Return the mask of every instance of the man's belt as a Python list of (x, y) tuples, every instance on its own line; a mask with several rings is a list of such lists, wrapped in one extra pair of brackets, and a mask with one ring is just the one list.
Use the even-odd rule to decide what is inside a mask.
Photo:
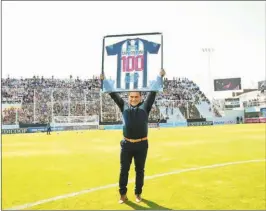
[(130, 142), (133, 143), (134, 143), (146, 140), (149, 138), (146, 137), (138, 139), (131, 139), (124, 137), (125, 140)]

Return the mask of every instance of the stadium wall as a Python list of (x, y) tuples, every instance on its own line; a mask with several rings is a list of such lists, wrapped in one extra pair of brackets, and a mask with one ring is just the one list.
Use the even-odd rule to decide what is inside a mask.
[[(14, 134), (27, 133), (31, 133), (46, 132), (47, 131), (47, 127), (31, 127), (25, 128), (13, 127), (2, 127), (2, 134)], [(52, 127), (52, 132), (55, 131), (61, 131), (84, 130), (94, 129), (98, 129), (98, 127), (96, 127), (93, 125), (84, 125), (80, 126), (60, 126)]]
[(232, 124), (236, 124), (237, 122), (236, 123), (236, 118), (232, 117), (215, 117), (217, 118), (213, 118), (213, 125), (219, 125)]
[(241, 117), (244, 118), (244, 109), (239, 110), (235, 110), (236, 109), (232, 110), (225, 110), (225, 116), (226, 118), (230, 118), (231, 120), (231, 118), (236, 119), (237, 117)]
[(188, 121), (187, 126), (191, 127), (189, 126), (208, 126), (213, 125), (213, 121), (200, 121), (198, 122), (189, 122)]
[(245, 123), (266, 123), (266, 118), (264, 117), (261, 117), (257, 118), (245, 118)]
[(19, 128), (19, 125), (2, 125), (2, 129), (15, 129)]
[(15, 129), (2, 129), (2, 131), (1, 131), (3, 135), (6, 134), (16, 134), (27, 133), (27, 129), (25, 128), (19, 128)]
[[(162, 128), (181, 127), (200, 126), (220, 125), (233, 124), (237, 124), (236, 119), (237, 118), (229, 117), (222, 117), (218, 118), (218, 117), (213, 119), (213, 121), (201, 121), (191, 122), (183, 121), (164, 123), (159, 123), (159, 126)], [(61, 131), (82, 130), (96, 129), (105, 130), (122, 130), (123, 126), (124, 125), (121, 124), (117, 125), (100, 125), (96, 128), (94, 125), (90, 125), (62, 126), (56, 126), (52, 127), (52, 131)], [(2, 134), (12, 134), (31, 133), (46, 132), (47, 128), (42, 126), (43, 127), (29, 127), (25, 128), (25, 127), (21, 128), (20, 129), (18, 125), (3, 125), (2, 128)], [(266, 123), (266, 117), (261, 117), (257, 118), (247, 118), (245, 119), (245, 123)], [(156, 128), (158, 127), (157, 123), (149, 123), (149, 128)]]

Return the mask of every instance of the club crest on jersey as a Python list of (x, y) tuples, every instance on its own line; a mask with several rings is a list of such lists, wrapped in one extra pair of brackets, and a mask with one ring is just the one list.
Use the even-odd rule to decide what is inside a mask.
[(131, 40), (130, 43), (131, 46), (135, 46), (135, 40)]

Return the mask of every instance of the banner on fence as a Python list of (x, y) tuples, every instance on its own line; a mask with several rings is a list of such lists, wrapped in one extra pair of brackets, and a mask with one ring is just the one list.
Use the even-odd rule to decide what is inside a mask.
[(2, 134), (14, 134), (27, 133), (27, 128), (19, 128), (15, 129), (2, 129)]
[(19, 128), (19, 125), (2, 125), (2, 129), (15, 129)]
[(245, 123), (265, 123), (266, 122), (266, 118), (264, 117), (259, 117), (257, 118), (245, 118)]
[(213, 121), (203, 121), (201, 122), (189, 122), (188, 121), (187, 126), (206, 126), (213, 125)]

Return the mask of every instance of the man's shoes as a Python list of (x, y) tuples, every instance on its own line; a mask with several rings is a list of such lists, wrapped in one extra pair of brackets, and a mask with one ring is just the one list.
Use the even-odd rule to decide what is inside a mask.
[(127, 201), (128, 199), (125, 193), (123, 196), (122, 194), (118, 203), (121, 204)]
[(141, 195), (140, 194), (136, 194), (136, 202), (139, 203), (142, 201)]

